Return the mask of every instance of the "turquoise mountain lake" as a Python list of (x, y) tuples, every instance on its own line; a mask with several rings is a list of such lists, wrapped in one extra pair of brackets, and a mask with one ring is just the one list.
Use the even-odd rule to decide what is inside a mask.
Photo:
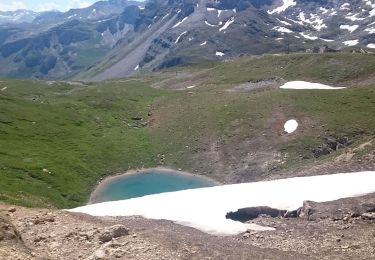
[(102, 202), (128, 199), (148, 195), (181, 190), (215, 186), (218, 183), (202, 177), (170, 171), (165, 171), (156, 169), (154, 170), (148, 170), (133, 174), (115, 177), (99, 185), (91, 199), (91, 203), (97, 203)]

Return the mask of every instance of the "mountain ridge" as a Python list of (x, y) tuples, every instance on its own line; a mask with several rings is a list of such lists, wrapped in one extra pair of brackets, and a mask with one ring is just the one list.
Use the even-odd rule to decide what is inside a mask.
[[(232, 59), (244, 55), (256, 55), (265, 53), (343, 51), (371, 52), (375, 45), (375, 2), (359, 0), (348, 3), (342, 0), (297, 1), (283, 0), (226, 0), (222, 1), (202, 0), (150, 0), (143, 6), (130, 2), (113, 0), (112, 5), (121, 4), (126, 5), (121, 13), (111, 14), (105, 18), (101, 16), (89, 17), (95, 8), (104, 2), (99, 2), (88, 8), (71, 10), (64, 14), (64, 19), (52, 17), (60, 22), (50, 24), (38, 18), (30, 25), (0, 25), (0, 66), (0, 75), (11, 77), (52, 79), (103, 80), (126, 77), (137, 73), (179, 65), (208, 61)], [(48, 37), (53, 31), (63, 37)], [(84, 13), (86, 18), (80, 19), (78, 13)], [(44, 42), (30, 46), (29, 42)], [(84, 33), (84, 37), (76, 37)], [(31, 25), (34, 30), (30, 33)], [(69, 38), (74, 40), (67, 40), (62, 38)], [(71, 20), (65, 21), (68, 16)], [(165, 27), (159, 27), (167, 23)]]

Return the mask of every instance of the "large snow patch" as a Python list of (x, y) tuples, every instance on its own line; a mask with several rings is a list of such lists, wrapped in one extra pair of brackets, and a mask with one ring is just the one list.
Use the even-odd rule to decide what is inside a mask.
[(314, 83), (302, 81), (290, 81), (292, 82), (288, 82), (281, 86), (279, 87), (282, 89), (343, 89), (346, 87), (334, 87), (318, 83)]
[(126, 216), (139, 215), (147, 218), (172, 220), (180, 224), (196, 228), (202, 231), (215, 234), (231, 235), (243, 232), (249, 229), (272, 230), (272, 228), (266, 228), (252, 224), (246, 224), (224, 218), (229, 211), (235, 211), (241, 208), (261, 206), (267, 206), (282, 210), (294, 210), (302, 206), (304, 200), (310, 200), (318, 202), (330, 201), (348, 197), (352, 197), (375, 192), (375, 171), (368, 172), (346, 173), (318, 176), (302, 177), (260, 182), (226, 185), (151, 195), (132, 199), (88, 205), (70, 210), (70, 211), (85, 213), (96, 216)]

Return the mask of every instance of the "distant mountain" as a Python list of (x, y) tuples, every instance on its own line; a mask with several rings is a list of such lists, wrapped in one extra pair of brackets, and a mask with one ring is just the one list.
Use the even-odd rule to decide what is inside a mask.
[(105, 19), (118, 14), (122, 13), (125, 7), (131, 5), (136, 5), (140, 7), (144, 6), (143, 2), (130, 1), (124, 0), (109, 0), (107, 1), (101, 1), (97, 2), (90, 6), (86, 8), (78, 9), (72, 9), (66, 12), (58, 12), (54, 11), (46, 12), (42, 13), (36, 17), (33, 23), (37, 24), (56, 23), (63, 22), (76, 19), (81, 20), (96, 20)]
[[(349, 2), (342, 0), (222, 0), (217, 1), (213, 0), (167, 1), (155, 0), (149, 2), (141, 13), (143, 23), (148, 26), (139, 37), (134, 40), (137, 44), (125, 44), (120, 40), (118, 45), (113, 48), (107, 58), (89, 70), (80, 74), (81, 78), (98, 80), (128, 76), (140, 70), (149, 70), (182, 64), (200, 62), (205, 60), (228, 59), (242, 55), (296, 51), (318, 52), (339, 50), (347, 48), (355, 48), (359, 51), (371, 51), (375, 46), (375, 2), (358, 0)], [(145, 38), (149, 40), (146, 45)], [(115, 34), (120, 35), (120, 31)]]
[(49, 12), (40, 15), (30, 24), (0, 26), (0, 75), (16, 77), (47, 78), (57, 79), (70, 78), (89, 80), (99, 80), (123, 77), (142, 71), (158, 69), (182, 64), (195, 63), (210, 60), (224, 60), (244, 55), (301, 51), (316, 52), (355, 49), (359, 51), (371, 51), (375, 46), (375, 2), (359, 0), (348, 2), (341, 0), (176, 0), (151, 0), (144, 4), (122, 0), (100, 1), (87, 8), (71, 10), (65, 13)]
[(38, 13), (32, 11), (26, 10), (19, 10), (15, 11), (8, 11), (6, 12), (0, 11), (0, 24), (11, 23), (29, 23), (33, 21), (38, 15)]

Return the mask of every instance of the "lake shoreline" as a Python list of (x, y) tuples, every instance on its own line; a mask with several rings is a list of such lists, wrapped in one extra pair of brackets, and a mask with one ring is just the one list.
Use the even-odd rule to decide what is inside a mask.
[(168, 173), (179, 174), (181, 175), (194, 177), (203, 179), (217, 185), (223, 185), (220, 182), (203, 175), (196, 174), (184, 171), (176, 170), (170, 168), (162, 167), (154, 167), (152, 168), (145, 168), (133, 169), (126, 172), (108, 176), (98, 182), (91, 193), (88, 201), (86, 205), (97, 203), (96, 201), (99, 195), (104, 188), (109, 184), (113, 182), (126, 176), (130, 176), (139, 174), (144, 173), (148, 171), (158, 171)]

